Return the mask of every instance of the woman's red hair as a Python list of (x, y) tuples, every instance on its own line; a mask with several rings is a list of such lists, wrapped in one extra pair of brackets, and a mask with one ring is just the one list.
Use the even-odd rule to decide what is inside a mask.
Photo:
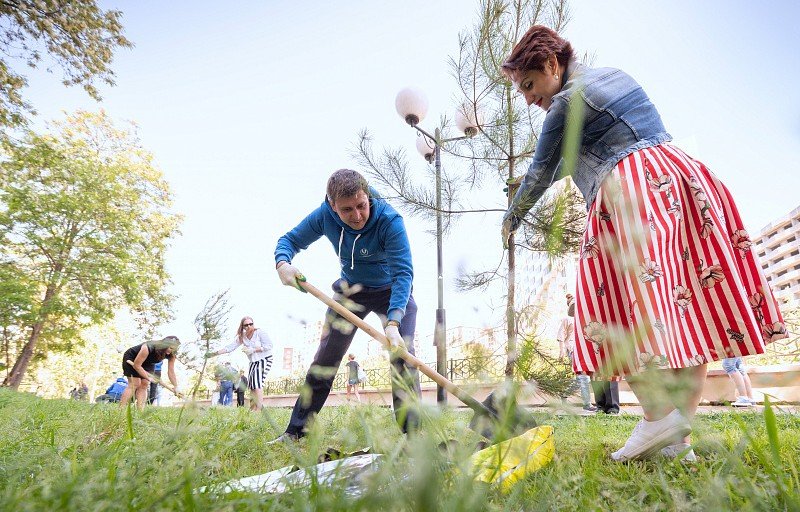
[(569, 41), (559, 36), (557, 32), (543, 25), (533, 25), (514, 47), (510, 55), (501, 66), (501, 71), (509, 78), (533, 70), (544, 70), (544, 63), (551, 55), (555, 54), (559, 64), (565, 66), (574, 55), (574, 51)]

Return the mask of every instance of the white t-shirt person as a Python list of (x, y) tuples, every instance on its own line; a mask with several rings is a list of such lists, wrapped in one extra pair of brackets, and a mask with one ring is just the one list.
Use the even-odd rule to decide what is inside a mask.
[(271, 356), (273, 351), (273, 344), (266, 332), (256, 327), (248, 339), (246, 332), (240, 336), (237, 334), (231, 343), (221, 348), (218, 352), (219, 354), (231, 352), (241, 345), (243, 345), (243, 350), (251, 363), (264, 359)]

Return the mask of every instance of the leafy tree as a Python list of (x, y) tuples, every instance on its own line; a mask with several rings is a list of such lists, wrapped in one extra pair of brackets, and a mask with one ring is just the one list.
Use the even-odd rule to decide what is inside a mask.
[[(483, 0), (480, 4), (480, 17), (473, 29), (461, 34), (459, 56), (449, 60), (458, 85), (457, 98), (465, 118), (481, 120), (477, 136), (444, 145), (441, 150), (466, 163), (455, 170), (442, 170), (442, 208), (437, 210), (445, 217), (445, 230), (452, 227), (453, 216), (480, 212), (505, 211), (526, 168), (518, 169), (518, 164), (525, 164), (535, 151), (540, 114), (529, 108), (500, 71), (501, 64), (514, 45), (533, 24), (545, 24), (558, 31), (564, 28), (569, 18), (566, 0), (519, 0), (512, 2), (497, 0)], [(518, 354), (517, 339), (521, 326), (518, 319), (515, 277), (517, 249), (548, 252), (552, 257), (578, 250), (585, 220), (584, 203), (574, 186), (565, 186), (562, 190), (543, 199), (526, 216), (516, 238), (511, 238), (507, 253), (501, 250), (498, 221), (498, 263), (489, 270), (466, 272), (457, 283), (462, 290), (485, 289), (496, 282), (504, 281), (506, 285), (507, 376), (513, 375)], [(426, 218), (434, 218), (437, 212), (435, 192), (419, 184), (407, 167), (404, 149), (385, 149), (380, 157), (374, 156), (370, 135), (364, 130), (360, 135), (357, 157), (376, 181), (398, 198), (411, 213)], [(502, 197), (500, 190), (505, 186), (508, 192), (503, 205), (492, 209), (474, 207), (477, 192), (488, 188), (496, 191), (497, 197)], [(447, 118), (439, 123), (444, 138), (451, 138)]]
[(98, 81), (114, 86), (114, 74), (110, 67), (116, 47), (129, 48), (134, 45), (122, 35), (121, 12), (116, 10), (102, 11), (94, 0), (71, 1), (55, 0), (15, 0), (0, 2), (0, 119), (0, 126), (6, 127), (23, 124), (27, 114), (34, 112), (32, 106), (23, 99), (22, 90), (27, 84), (26, 77), (12, 69), (14, 63), (36, 68), (45, 63), (48, 73), (58, 66), (62, 73), (62, 83), (66, 86), (80, 85), (91, 97), (99, 100), (100, 96), (95, 85)]
[(42, 341), (70, 340), (64, 329), (78, 330), (84, 326), (101, 322), (122, 306), (130, 308), (147, 335), (152, 335), (156, 325), (170, 317), (171, 296), (163, 290), (170, 280), (163, 262), (169, 240), (176, 235), (180, 218), (169, 211), (172, 200), (168, 185), (155, 165), (151, 154), (143, 149), (132, 127), (118, 129), (104, 113), (79, 112), (55, 124), (53, 134), (41, 135), (28, 131), (19, 142), (3, 141), (0, 175), (0, 260), (12, 266), (36, 292), (29, 311), (17, 327), (24, 332), (24, 344), (2, 385), (17, 388), (33, 357), (40, 351), (42, 356), (60, 347), (40, 345)]
[(36, 390), (41, 396), (61, 398), (66, 397), (69, 390), (82, 382), (88, 386), (90, 402), (104, 391), (121, 373), (121, 365), (122, 355), (118, 349), (129, 345), (121, 334), (110, 322), (89, 327), (73, 335), (82, 341), (81, 346), (71, 350), (64, 350), (48, 353), (47, 364), (31, 367), (21, 386)]

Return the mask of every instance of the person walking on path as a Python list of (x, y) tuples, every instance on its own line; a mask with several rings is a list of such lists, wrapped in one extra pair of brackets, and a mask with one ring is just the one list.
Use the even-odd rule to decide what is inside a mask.
[(599, 375), (591, 382), (591, 384), (595, 398), (596, 410), (598, 414), (602, 413), (612, 415), (617, 415), (620, 413), (619, 382), (620, 378), (615, 376), (610, 377)]
[(348, 361), (346, 365), (348, 369), (348, 380), (346, 390), (347, 401), (351, 401), (351, 393), (354, 393), (356, 400), (361, 404), (361, 399), (358, 390), (358, 386), (360, 382), (359, 377), (359, 371), (360, 365), (355, 359), (355, 355), (351, 353), (348, 357)]
[[(573, 371), (604, 376), (625, 376), (644, 411), (644, 417), (623, 447), (610, 455), (618, 461), (646, 458), (663, 450), (664, 455), (689, 455), (690, 422), (699, 403), (709, 361), (762, 353), (766, 344), (786, 336), (786, 328), (732, 196), (722, 182), (703, 164), (672, 144), (657, 110), (638, 83), (623, 71), (611, 68), (592, 68), (578, 63), (572, 45), (549, 28), (536, 25), (527, 30), (502, 66), (502, 71), (527, 102), (546, 112), (531, 164), (503, 217), (501, 234), (504, 245), (523, 222), (524, 216), (560, 176), (565, 136), (577, 133), (579, 148), (572, 177), (588, 205), (587, 223), (581, 246), (576, 289), (576, 353)], [(579, 119), (580, 126), (568, 126), (568, 118)]]
[[(296, 255), (323, 236), (330, 241), (337, 254), (341, 268), (341, 278), (333, 284), (334, 298), (362, 318), (374, 311), (380, 318), (387, 338), (392, 346), (406, 346), (409, 353), (414, 354), (413, 340), (416, 324), (417, 307), (412, 294), (413, 269), (408, 238), (402, 217), (369, 186), (365, 178), (355, 170), (339, 169), (329, 177), (324, 202), (294, 228), (279, 239), (275, 251), (276, 269), (282, 284), (304, 291), (298, 281), (305, 279), (292, 262)], [(305, 379), (305, 386), (311, 396), (300, 395), (295, 405), (285, 433), (274, 441), (295, 439), (304, 436), (308, 420), (320, 411), (329, 395), (335, 375), (355, 334), (355, 327), (329, 308), (326, 314), (320, 345)], [(393, 376), (392, 381), (393, 406), (397, 420), (404, 432), (415, 430), (418, 424), (418, 416), (413, 407), (420, 393), (418, 372), (401, 359), (390, 355)]]
[(234, 381), (238, 376), (237, 372), (227, 362), (219, 368), (219, 380), (220, 394), (218, 404), (224, 406), (229, 406), (232, 404), (232, 400), (234, 385)]
[[(168, 336), (160, 340), (144, 343), (131, 347), (124, 352), (122, 361), (123, 375), (128, 378), (128, 385), (123, 392), (120, 401), (120, 407), (125, 408), (135, 392), (137, 407), (142, 410), (147, 400), (148, 389), (152, 379), (150, 375), (154, 370), (155, 364), (166, 359), (168, 364), (167, 375), (177, 393), (178, 387), (178, 382), (175, 372), (175, 358), (180, 342), (176, 336)], [(128, 361), (133, 362), (132, 366)]]
[(756, 403), (754, 399), (751, 381), (747, 369), (741, 357), (735, 357), (733, 358), (727, 358), (722, 360), (722, 368), (733, 382), (737, 391), (737, 399), (730, 404), (734, 407), (753, 407)]
[(237, 407), (243, 407), (245, 404), (245, 393), (248, 388), (248, 381), (245, 375), (243, 370), (240, 370), (236, 385)]
[[(147, 404), (148, 403), (150, 405), (155, 404), (159, 394), (159, 386), (158, 381), (154, 380), (149, 385)], [(159, 379), (161, 378), (163, 361), (160, 361), (154, 365), (153, 374)]]
[(241, 319), (234, 339), (230, 344), (217, 350), (208, 353), (206, 357), (213, 357), (231, 352), (240, 346), (248, 357), (250, 362), (247, 380), (251, 393), (251, 410), (261, 411), (263, 404), (263, 384), (267, 374), (270, 370), (272, 365), (272, 359), (273, 343), (265, 331), (255, 327), (252, 317), (246, 316)]
[[(574, 312), (575, 308), (573, 295), (567, 293), (566, 297), (567, 305), (567, 312), (566, 316), (562, 317), (559, 327), (557, 338), (559, 349), (559, 358), (563, 360), (566, 356), (572, 366), (574, 354)], [(587, 374), (578, 373), (576, 376), (576, 382), (579, 389), (582, 402), (582, 407), (584, 411), (593, 412), (597, 411), (597, 407), (593, 406), (591, 400), (591, 389), (590, 378)]]

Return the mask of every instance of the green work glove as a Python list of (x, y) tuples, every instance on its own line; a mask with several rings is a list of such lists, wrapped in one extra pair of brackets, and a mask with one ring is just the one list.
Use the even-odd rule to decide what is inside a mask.
[(300, 271), (289, 263), (287, 262), (278, 266), (276, 270), (282, 283), (287, 286), (293, 287), (307, 294), (306, 290), (298, 283), (306, 281), (306, 279)]

